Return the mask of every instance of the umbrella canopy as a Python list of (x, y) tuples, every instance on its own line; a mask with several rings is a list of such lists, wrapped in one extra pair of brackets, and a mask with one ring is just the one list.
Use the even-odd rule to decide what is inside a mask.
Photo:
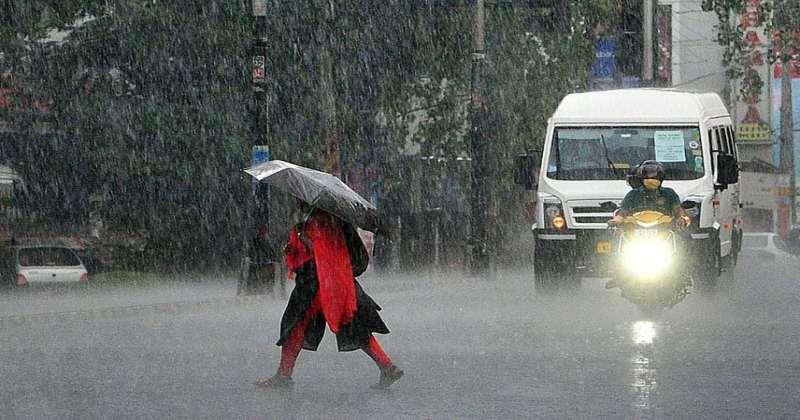
[(260, 182), (268, 184), (284, 191), (300, 199), (314, 207), (324, 210), (363, 229), (375, 232), (380, 228), (380, 224), (376, 209), (372, 204), (350, 188), (338, 178), (328, 173), (304, 167), (280, 160), (271, 160), (244, 170)]

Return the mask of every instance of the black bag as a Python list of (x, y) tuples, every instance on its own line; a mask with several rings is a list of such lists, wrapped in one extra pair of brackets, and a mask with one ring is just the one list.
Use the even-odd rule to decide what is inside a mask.
[(343, 229), (346, 243), (350, 257), (354, 278), (364, 273), (368, 267), (370, 258), (366, 248), (357, 231), (353, 225), (345, 222), (343, 225)]

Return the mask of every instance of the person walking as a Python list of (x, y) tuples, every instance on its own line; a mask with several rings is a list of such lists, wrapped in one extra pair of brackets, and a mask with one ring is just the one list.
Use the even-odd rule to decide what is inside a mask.
[(281, 357), (277, 372), (269, 378), (257, 380), (255, 385), (265, 388), (288, 388), (293, 386), (292, 373), (301, 349), (315, 351), (323, 336), (326, 324), (336, 336), (339, 351), (362, 350), (374, 360), (380, 371), (379, 380), (372, 388), (386, 388), (403, 376), (404, 372), (393, 363), (373, 334), (388, 334), (389, 330), (377, 312), (382, 309), (370, 296), (365, 293), (355, 278), (366, 269), (369, 259), (367, 252), (353, 225), (320, 209), (313, 209), (298, 199), (298, 213), (305, 216), (291, 229), (284, 253), (287, 269), (294, 274), (295, 285), (282, 318), (280, 328), (280, 338), (276, 344), (281, 347)]
[(250, 248), (250, 262), (248, 268), (248, 275), (245, 290), (246, 294), (273, 294), (275, 279), (275, 254), (269, 240), (269, 232), (267, 226), (261, 225), (252, 241)]

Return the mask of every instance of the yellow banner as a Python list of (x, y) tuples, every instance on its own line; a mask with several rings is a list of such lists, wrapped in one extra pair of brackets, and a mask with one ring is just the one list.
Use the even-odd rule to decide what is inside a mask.
[(741, 141), (762, 142), (771, 142), (771, 133), (769, 125), (761, 123), (748, 123), (744, 124), (739, 124), (737, 131), (737, 140)]

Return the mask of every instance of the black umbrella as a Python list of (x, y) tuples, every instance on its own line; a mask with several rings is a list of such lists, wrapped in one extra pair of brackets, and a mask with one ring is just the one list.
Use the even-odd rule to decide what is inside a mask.
[(380, 224), (376, 209), (372, 204), (350, 188), (338, 178), (328, 173), (304, 167), (280, 160), (272, 160), (244, 170), (260, 182), (268, 184), (284, 191), (300, 199), (314, 207), (324, 210), (363, 229), (375, 232), (380, 228)]

